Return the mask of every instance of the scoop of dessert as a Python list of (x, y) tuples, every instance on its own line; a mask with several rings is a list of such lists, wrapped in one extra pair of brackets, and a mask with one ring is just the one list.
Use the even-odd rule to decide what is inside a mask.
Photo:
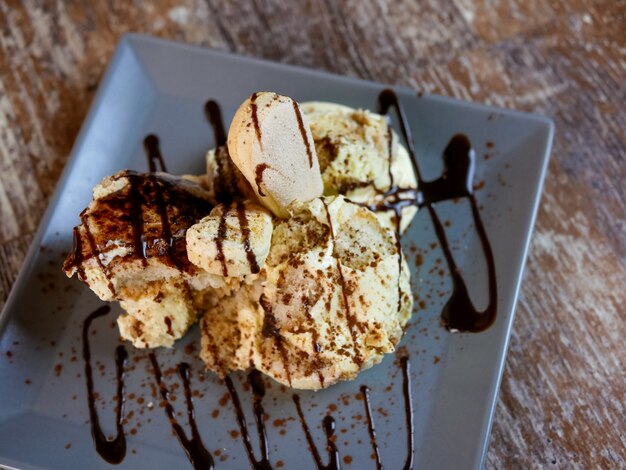
[(261, 203), (279, 217), (285, 218), (289, 216), (287, 207), (295, 201), (305, 202), (321, 195), (323, 188), (319, 165), (307, 119), (301, 112), (298, 103), (291, 98), (268, 92), (257, 92), (250, 96), (238, 109), (231, 123), (228, 135), (228, 150), (233, 161), (249, 183)]
[(265, 263), (263, 277), (207, 310), (202, 320), (202, 358), (210, 369), (222, 374), (253, 366), (283, 384), (302, 389), (318, 389), (330, 386), (340, 380), (352, 379), (361, 371), (379, 362), (385, 354), (393, 351), (401, 338), (412, 308), (412, 299), (409, 293), (409, 271), (402, 254), (398, 249), (393, 232), (385, 228), (371, 211), (338, 196), (317, 199), (290, 207), (292, 218), (276, 221), (269, 255)]
[(301, 104), (302, 112), (308, 119), (322, 174), (325, 195), (343, 194), (351, 200), (374, 208), (382, 223), (395, 229), (397, 223), (395, 206), (401, 216), (400, 231), (406, 230), (418, 210), (414, 204), (397, 203), (400, 199), (413, 199), (417, 183), (408, 152), (398, 141), (398, 137), (389, 124), (384, 116), (364, 110), (327, 102), (306, 102)]
[(80, 215), (80, 224), (74, 228), (74, 247), (64, 264), (64, 271), (70, 277), (75, 274), (104, 301), (120, 301), (127, 313), (118, 319), (122, 336), (140, 347), (170, 346), (176, 338), (180, 338), (196, 318), (196, 311), (203, 306), (203, 295), (196, 294), (209, 287), (228, 293), (228, 286), (223, 277), (212, 275), (190, 263), (187, 254), (185, 235), (187, 229), (211, 211), (212, 206), (208, 192), (199, 183), (161, 173), (145, 174), (126, 170), (107, 177), (94, 188), (92, 201)]
[(186, 233), (187, 250), (190, 261), (197, 266), (212, 274), (228, 277), (233, 276), (241, 276), (258, 273), (263, 265), (269, 252), (273, 226), (271, 214), (263, 207), (247, 202), (220, 204), (213, 209), (210, 214), (191, 227)]
[(218, 147), (206, 153), (207, 174), (177, 178), (163, 173), (144, 174), (126, 170), (106, 178), (94, 188), (93, 199), (80, 216), (80, 224), (74, 228), (74, 248), (64, 263), (64, 272), (85, 282), (103, 301), (119, 301), (124, 312), (118, 319), (121, 336), (140, 348), (173, 345), (201, 315), (201, 357), (208, 368), (222, 375), (253, 366), (283, 384), (302, 389), (318, 389), (355, 377), (361, 371), (377, 363), (398, 345), (412, 309), (407, 265), (400, 248), (399, 232), (407, 227), (417, 210), (409, 199), (416, 195), (416, 183), (409, 157), (383, 116), (330, 103), (306, 103), (302, 109), (292, 98), (259, 91), (245, 101), (234, 116), (225, 146), (222, 126)]

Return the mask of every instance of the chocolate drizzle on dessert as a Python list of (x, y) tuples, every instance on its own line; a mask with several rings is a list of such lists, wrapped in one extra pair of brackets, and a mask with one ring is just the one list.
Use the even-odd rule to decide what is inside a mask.
[(217, 147), (226, 145), (227, 139), (222, 117), (221, 110), (219, 104), (213, 100), (208, 100), (206, 103), (204, 108), (206, 117), (212, 127), (214, 132), (215, 146)]
[(212, 99), (206, 102), (204, 109), (206, 117), (213, 130), (215, 145), (215, 161), (217, 168), (217, 173), (214, 179), (215, 187), (215, 197), (218, 202), (231, 202), (234, 196), (233, 190), (235, 185), (234, 180), (234, 166), (228, 152), (227, 143), (227, 139), (225, 131), (220, 107), (218, 103)]
[[(116, 292), (111, 279), (111, 275), (108, 268), (105, 267), (100, 257), (100, 250), (91, 231), (89, 224), (89, 219), (86, 213), (81, 213), (81, 221), (85, 235), (88, 241), (91, 253), (93, 254), (98, 265), (107, 281), (107, 286), (114, 298), (116, 293)], [(80, 257), (82, 263), (82, 246), (76, 246), (81, 249), (81, 253)], [(84, 270), (81, 265), (77, 264), (76, 266), (80, 266), (84, 276)]]
[(309, 163), (311, 169), (313, 165), (313, 157), (311, 149), (311, 144), (308, 138), (301, 113), (298, 103), (294, 100), (292, 100), (294, 111), (297, 119), (300, 132), (305, 145)]
[[(83, 255), (82, 242), (79, 231), (79, 226), (73, 228), (73, 245), (68, 264), (76, 267), (77, 271), (78, 278), (82, 281), (86, 280), (85, 272), (83, 266), (82, 267)], [(109, 283), (111, 282), (109, 279)]]
[(245, 207), (243, 203), (236, 203), (236, 209), (239, 223), (242, 234), (243, 246), (246, 253), (247, 260), (252, 273), (255, 274), (259, 272), (260, 268), (257, 261), (256, 256), (253, 251), (250, 244), (250, 229), (245, 212)]
[[(156, 135), (150, 134), (144, 140), (144, 146), (149, 166), (150, 175), (148, 177), (152, 185), (152, 190), (156, 206), (156, 210), (160, 217), (162, 233), (162, 240), (166, 243), (168, 257), (176, 266), (180, 268), (180, 263), (173, 249), (174, 238), (172, 236), (170, 223), (167, 208), (161, 186), (158, 180), (153, 175), (157, 170), (156, 162), (158, 162), (162, 172), (167, 172), (159, 147), (159, 140)], [(145, 257), (145, 241), (144, 246), (143, 253)], [(143, 223), (141, 229), (143, 231)]]
[(390, 188), (394, 187), (394, 177), (392, 172), (393, 154), (393, 133), (391, 125), (387, 124), (387, 137), (388, 167), (388, 173), (390, 184)]
[(172, 328), (172, 321), (170, 317), (165, 315), (164, 322), (166, 324), (167, 330), (167, 334), (171, 336), (175, 336), (174, 335)]
[(316, 354), (314, 362), (318, 377), (321, 388), (324, 388), (325, 378), (322, 372), (322, 362), (319, 355), (321, 351), (321, 346), (319, 340), (319, 333), (317, 329), (314, 324), (314, 320), (312, 315), (310, 311), (310, 302), (309, 297), (305, 294), (303, 294), (302, 302), (307, 320), (311, 325), (310, 331), (311, 333), (312, 347)]
[(144, 239), (144, 229), (142, 209), (142, 199), (138, 188), (139, 184), (139, 176), (134, 172), (128, 172), (127, 176), (129, 183), (130, 220), (133, 234), (134, 246), (134, 252), (135, 256), (141, 258), (143, 266), (147, 266), (147, 262), (146, 245)]
[(223, 242), (226, 238), (227, 234), (226, 233), (227, 226), (226, 225), (226, 218), (227, 214), (228, 206), (224, 206), (221, 211), (217, 234), (216, 233), (215, 242), (217, 250), (216, 258), (220, 261), (222, 268), (222, 272), (223, 276), (228, 277), (228, 269), (226, 259), (223, 250)]
[[(81, 213), (81, 223), (74, 231), (73, 249), (63, 265), (66, 272), (75, 267), (80, 277), (85, 278), (85, 262), (94, 258), (114, 298), (116, 294), (111, 275), (119, 264), (135, 259), (147, 266), (148, 258), (156, 257), (181, 269), (192, 271), (196, 268), (188, 261), (184, 236), (173, 236), (182, 233), (212, 210), (212, 204), (206, 199), (184, 187), (195, 183), (183, 181), (165, 174), (143, 173), (127, 170), (109, 177), (103, 184), (105, 188), (122, 180), (126, 182), (119, 189), (94, 199), (88, 208)], [(109, 257), (106, 263), (107, 253), (120, 248), (124, 248), (127, 254)], [(98, 227), (97, 231), (92, 231), (92, 226)]]
[[(164, 160), (160, 151), (159, 140), (157, 136), (153, 134), (147, 135), (144, 140), (144, 147), (148, 160), (149, 171), (152, 173), (159, 171), (163, 172), (167, 172), (166, 166)], [(157, 164), (160, 169), (161, 170), (157, 169)]]
[[(400, 235), (401, 229), (402, 207), (393, 207), (394, 216), (395, 234), (394, 232), (396, 250), (398, 257), (398, 277), (397, 288), (398, 294), (397, 311), (399, 312), (401, 308), (402, 293), (401, 288), (402, 262), (401, 237)], [(387, 128), (388, 173), (390, 184), (390, 188), (395, 188), (395, 183), (392, 171), (393, 151), (393, 132), (391, 127), (388, 123)]]
[(98, 454), (106, 461), (112, 464), (120, 464), (126, 455), (126, 441), (123, 426), (123, 411), (125, 399), (124, 394), (124, 369), (127, 359), (127, 352), (124, 346), (117, 346), (115, 353), (117, 388), (116, 397), (116, 436), (112, 439), (108, 439), (102, 431), (96, 407), (96, 395), (94, 389), (93, 373), (91, 363), (91, 353), (89, 341), (89, 328), (94, 320), (109, 313), (110, 307), (102, 306), (88, 316), (83, 325), (82, 335), (83, 347), (83, 356), (85, 367), (85, 374), (87, 386), (87, 395), (92, 437)]
[(149, 357), (153, 367), (154, 376), (158, 386), (162, 401), (164, 405), (167, 416), (174, 432), (195, 470), (209, 470), (214, 468), (214, 462), (211, 454), (204, 445), (200, 436), (195, 419), (190, 384), (190, 377), (189, 366), (186, 362), (178, 365), (178, 373), (183, 383), (186, 403), (188, 424), (191, 431), (191, 439), (188, 438), (182, 427), (178, 422), (176, 418), (176, 414), (170, 399), (170, 394), (163, 381), (162, 373), (154, 353), (150, 353)]
[(230, 395), (235, 410), (236, 418), (249, 461), (255, 470), (271, 470), (272, 468), (269, 458), (269, 445), (264, 422), (265, 413), (262, 404), (262, 400), (265, 394), (265, 387), (262, 376), (258, 371), (254, 370), (248, 376), (248, 381), (253, 393), (253, 407), (259, 442), (261, 453), (261, 459), (257, 460), (250, 440), (244, 412), (236, 389), (230, 376), (226, 376), (224, 380)]
[(360, 367), (362, 365), (363, 361), (361, 354), (358, 347), (358, 340), (356, 331), (357, 321), (350, 309), (350, 305), (348, 301), (348, 295), (347, 288), (340, 261), (336, 253), (336, 244), (333, 226), (329, 210), (326, 201), (322, 198), (320, 199), (325, 209), (330, 233), (333, 243), (333, 257), (335, 258), (339, 280), (341, 290), (345, 308), (347, 324), (350, 331), (353, 343), (354, 353), (352, 359), (355, 364)]
[(372, 446), (377, 468), (377, 470), (383, 470), (383, 466), (381, 460), (380, 452), (377, 443), (376, 436), (376, 432), (374, 424), (373, 419), (369, 395), (370, 388), (363, 384), (360, 389), (363, 396), (364, 403), (368, 425), (368, 430), (370, 437), (370, 442)]
[[(387, 114), (390, 107), (394, 108), (401, 124), (401, 129), (411, 157), (411, 161), (418, 183), (418, 191), (395, 187), (384, 193), (382, 202), (369, 207), (373, 210), (394, 210), (397, 214), (406, 206), (411, 204), (426, 207), (434, 226), (436, 235), (443, 251), (452, 279), (452, 293), (442, 312), (442, 320), (449, 330), (468, 332), (480, 332), (492, 325), (496, 317), (497, 303), (497, 293), (495, 263), (491, 247), (479, 212), (472, 185), (474, 172), (475, 155), (468, 138), (461, 134), (454, 134), (443, 153), (444, 169), (438, 180), (424, 181), (419, 170), (413, 140), (405, 113), (394, 91), (386, 88), (378, 96), (378, 111), (382, 114)], [(470, 203), (473, 219), (487, 265), (489, 299), (487, 307), (482, 311), (478, 311), (472, 303), (466, 284), (454, 260), (445, 232), (433, 205), (438, 202), (466, 197)]]
[(264, 294), (261, 294), (259, 302), (264, 312), (262, 331), (262, 336), (273, 339), (281, 357), (289, 385), (291, 386), (292, 381), (291, 376), (291, 372), (287, 355), (283, 342), (283, 338), (280, 333), (276, 318), (273, 312), (271, 303)]
[(324, 465), (319, 452), (311, 434), (309, 427), (306, 421), (301, 407), (299, 395), (295, 394), (292, 397), (304, 432), (308, 443), (309, 449), (315, 461), (318, 470), (338, 470), (341, 468), (340, 463), (340, 458), (338, 450), (333, 440), (335, 429), (335, 419), (331, 416), (325, 416), (323, 420), (323, 425), (327, 441), (326, 446), (328, 453), (328, 463)]
[(257, 191), (258, 193), (261, 197), (265, 197), (266, 195), (262, 190), (261, 185), (263, 182), (263, 172), (270, 167), (267, 164), (263, 163), (261, 164), (256, 165), (255, 170), (255, 182), (257, 187)]
[(251, 109), (251, 116), (253, 123), (255, 131), (256, 136), (260, 146), (263, 148), (262, 140), (261, 131), (258, 119), (258, 111), (256, 101), (258, 95), (257, 91), (251, 95), (250, 101)]

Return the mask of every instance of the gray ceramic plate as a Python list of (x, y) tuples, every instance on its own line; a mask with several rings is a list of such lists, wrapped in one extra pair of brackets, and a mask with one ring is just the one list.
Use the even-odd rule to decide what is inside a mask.
[[(97, 454), (91, 440), (80, 335), (83, 319), (102, 303), (75, 279), (67, 280), (59, 268), (71, 244), (71, 230), (90, 198), (92, 187), (104, 176), (125, 168), (147, 170), (141, 139), (148, 133), (158, 133), (170, 173), (202, 172), (204, 151), (212, 145), (212, 133), (203, 116), (203, 104), (209, 97), (219, 100), (227, 123), (240, 103), (254, 90), (273, 90), (300, 100), (324, 100), (372, 109), (383, 85), (131, 35), (122, 40), (95, 99), (54, 196), (0, 320), (0, 464), (17, 468), (110, 468)], [(479, 468), (483, 461), (523, 267), (554, 131), (549, 119), (432, 96), (417, 97), (411, 90), (397, 90), (412, 126), (419, 163), (425, 180), (436, 178), (442, 170), (441, 154), (451, 136), (459, 131), (469, 136), (477, 153), (476, 195), (495, 256), (498, 288), (498, 314), (494, 326), (480, 334), (451, 334), (440, 325), (440, 312), (452, 286), (427, 213), (420, 212), (402, 241), (412, 269), (413, 290), (420, 300), (402, 345), (410, 355), (415, 434), (415, 468)], [(337, 444), (344, 468), (375, 468), (362, 399), (356, 395), (362, 383), (369, 386), (381, 457), (385, 468), (401, 468), (406, 458), (406, 429), (401, 375), (393, 354), (353, 382), (340, 384), (322, 392), (300, 394), (309, 426), (325, 460), (325, 440), (320, 421), (330, 411), (337, 421)], [(131, 351), (126, 403), (128, 454), (118, 468), (191, 468), (172, 431), (164, 413), (151, 393), (154, 380), (145, 352)], [(199, 334), (192, 332), (171, 351), (157, 351), (164, 369), (184, 360), (191, 363), (196, 416), (206, 447), (213, 452), (217, 469), (250, 468), (230, 403), (219, 404), (227, 389), (214, 375), (204, 373), (192, 350)], [(265, 401), (271, 461), (275, 468), (315, 468), (289, 391), (269, 382)], [(467, 203), (442, 202), (436, 206), (442, 220), (450, 221), (447, 231), (457, 263), (461, 267), (477, 306), (486, 304), (486, 269)], [(100, 416), (106, 432), (114, 432), (115, 369), (112, 352), (119, 341), (112, 317), (98, 322), (92, 348)], [(254, 447), (258, 449), (249, 393), (242, 386), (244, 375), (234, 377), (247, 415)], [(174, 402), (186, 427), (184, 399)], [(179, 378), (173, 373), (165, 381), (174, 388)]]

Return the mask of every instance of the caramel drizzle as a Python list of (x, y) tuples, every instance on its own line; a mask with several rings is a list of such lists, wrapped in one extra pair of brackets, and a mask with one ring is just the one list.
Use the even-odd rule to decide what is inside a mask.
[[(387, 114), (390, 107), (394, 108), (400, 121), (402, 133), (411, 157), (411, 163), (418, 182), (418, 190), (393, 187), (383, 195), (383, 202), (370, 206), (371, 210), (387, 209), (400, 210), (407, 205), (416, 205), (426, 207), (434, 226), (436, 235), (445, 257), (452, 280), (453, 288), (452, 293), (442, 312), (442, 320), (448, 329), (469, 332), (478, 332), (486, 330), (495, 321), (497, 310), (497, 292), (495, 262), (490, 244), (479, 212), (472, 185), (475, 161), (475, 155), (468, 138), (461, 134), (454, 134), (443, 153), (444, 161), (444, 171), (438, 179), (431, 181), (424, 181), (419, 170), (413, 141), (406, 116), (395, 93), (390, 89), (385, 89), (379, 94), (378, 109), (381, 114)], [(445, 232), (433, 205), (438, 202), (457, 198), (467, 198), (470, 203), (473, 219), (487, 265), (489, 298), (487, 307), (482, 311), (478, 311), (471, 300), (464, 280), (452, 255)], [(413, 197), (409, 199), (401, 198), (408, 195)]]
[(247, 260), (252, 273), (256, 275), (260, 270), (256, 257), (251, 247), (250, 240), (250, 234), (251, 234), (247, 218), (245, 212), (245, 208), (243, 203), (237, 203), (236, 206), (237, 216), (242, 234), (243, 246), (246, 253)]
[(360, 367), (362, 365), (363, 361), (361, 354), (358, 347), (358, 340), (355, 328), (357, 324), (357, 320), (352, 313), (350, 307), (348, 300), (347, 288), (340, 261), (335, 251), (336, 243), (335, 236), (331, 218), (326, 201), (322, 198), (320, 198), (325, 210), (332, 240), (333, 242), (333, 256), (336, 262), (337, 269), (346, 313), (346, 319), (353, 343), (354, 353), (352, 359), (355, 364)]
[(323, 425), (326, 436), (326, 446), (328, 453), (328, 464), (323, 464), (320, 454), (314, 441), (303, 413), (300, 402), (300, 398), (296, 393), (292, 396), (308, 445), (317, 466), (318, 470), (339, 470), (341, 467), (339, 453), (337, 447), (333, 441), (333, 437), (335, 432), (335, 419), (331, 416), (325, 416), (323, 420)]
[(304, 142), (308, 158), (310, 169), (313, 165), (313, 157), (310, 142), (308, 138), (301, 113), (298, 103), (294, 100), (292, 100), (294, 110), (297, 120), (301, 136)]
[[(158, 171), (167, 172), (166, 166), (162, 155), (160, 149), (158, 136), (151, 134), (146, 136), (144, 140), (144, 147), (148, 160), (149, 172), (153, 173)], [(157, 164), (160, 169), (160, 170), (157, 169)]]
[(110, 307), (102, 306), (89, 315), (83, 325), (82, 333), (83, 349), (83, 355), (87, 388), (87, 395), (92, 437), (98, 454), (108, 463), (115, 464), (122, 462), (126, 454), (126, 441), (123, 426), (123, 412), (125, 400), (124, 389), (124, 368), (128, 357), (126, 349), (121, 345), (116, 348), (115, 355), (117, 388), (116, 397), (116, 436), (112, 439), (108, 439), (102, 431), (96, 406), (96, 399), (91, 362), (91, 353), (89, 341), (89, 328), (94, 320), (109, 313)]
[(211, 454), (206, 448), (203, 443), (196, 424), (190, 384), (190, 376), (189, 365), (185, 363), (178, 364), (178, 372), (183, 383), (186, 403), (188, 424), (191, 431), (191, 438), (188, 438), (183, 428), (178, 422), (176, 418), (176, 414), (170, 399), (170, 393), (163, 381), (162, 373), (156, 357), (154, 353), (150, 353), (149, 357), (153, 367), (154, 376), (158, 386), (165, 411), (173, 430), (176, 435), (188, 458), (195, 470), (210, 470), (214, 468), (214, 462)]
[(236, 418), (247, 455), (252, 466), (256, 470), (271, 470), (272, 468), (269, 458), (269, 445), (264, 422), (265, 413), (262, 404), (262, 400), (265, 394), (265, 386), (261, 374), (255, 370), (248, 375), (248, 381), (253, 393), (253, 407), (261, 454), (261, 460), (257, 460), (251, 443), (244, 412), (236, 389), (230, 376), (226, 376), (224, 380), (232, 401), (235, 411)]

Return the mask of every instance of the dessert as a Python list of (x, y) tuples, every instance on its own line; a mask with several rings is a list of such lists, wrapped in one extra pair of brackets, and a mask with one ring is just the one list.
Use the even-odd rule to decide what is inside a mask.
[(211, 210), (212, 202), (208, 192), (198, 183), (163, 173), (147, 174), (126, 170), (105, 178), (93, 189), (93, 200), (80, 216), (81, 223), (74, 228), (74, 248), (62, 267), (69, 277), (75, 274), (104, 301), (119, 301), (126, 313), (117, 318), (121, 335), (138, 347), (170, 346), (187, 331), (188, 327), (196, 321), (198, 311), (202, 309), (210, 296), (228, 288), (222, 277), (212, 275), (189, 262), (186, 251), (185, 234), (188, 228)]
[(383, 227), (372, 212), (340, 196), (315, 199), (289, 210), (295, 215), (276, 223), (272, 237), (272, 245), (264, 267), (264, 278), (248, 285), (209, 309), (201, 320), (202, 346), (201, 356), (209, 368), (221, 374), (252, 366), (284, 384), (298, 389), (319, 389), (341, 380), (354, 378), (360, 371), (380, 362), (384, 354), (393, 351), (401, 338), (412, 308), (408, 268), (403, 258), (399, 271), (398, 252), (393, 232)]
[[(309, 121), (317, 155), (320, 163), (325, 195), (343, 194), (352, 201), (370, 206), (378, 204), (384, 195), (395, 188), (416, 189), (417, 183), (408, 152), (398, 141), (398, 136), (389, 124), (384, 116), (362, 109), (354, 109), (340, 104), (323, 102), (307, 102), (302, 104), (302, 111)], [(407, 204), (401, 211), (400, 232), (404, 232), (417, 212), (417, 207), (413, 204)], [(395, 229), (396, 224), (394, 211), (377, 211), (378, 218), (387, 226)], [(407, 192), (400, 196), (408, 200), (412, 195)]]
[(121, 335), (138, 347), (171, 346), (199, 317), (202, 340), (201, 357), (208, 368), (222, 375), (252, 367), (293, 388), (319, 389), (356, 376), (394, 350), (402, 336), (412, 308), (408, 267), (400, 249), (399, 236), (417, 210), (413, 203), (372, 212), (390, 194), (402, 199), (398, 187), (415, 191), (416, 183), (408, 154), (382, 116), (329, 103), (306, 103), (301, 108), (293, 99), (268, 92), (254, 93), (240, 106), (229, 129), (227, 146), (222, 142), (207, 154), (207, 174), (199, 177), (176, 178), (160, 173), (121, 172), (100, 182), (75, 231), (75, 246), (64, 267), (69, 277), (75, 273), (104, 300), (118, 300), (126, 313), (118, 318)]

